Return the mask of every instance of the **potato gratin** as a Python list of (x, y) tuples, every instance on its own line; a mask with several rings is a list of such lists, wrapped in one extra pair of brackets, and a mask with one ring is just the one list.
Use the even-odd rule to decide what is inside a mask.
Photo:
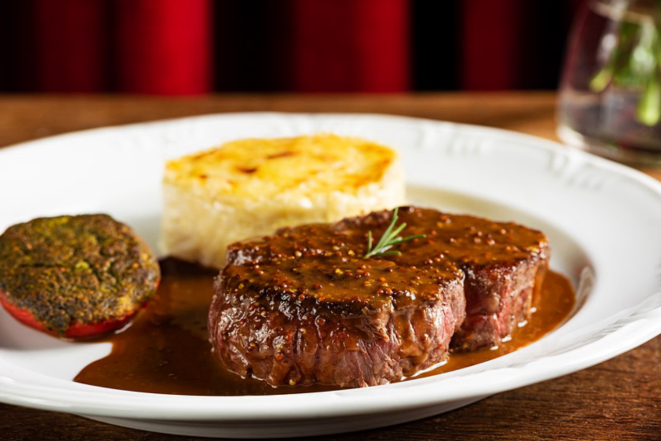
[(226, 245), (247, 238), (274, 233), (279, 227), (318, 222), (329, 222), (403, 204), (405, 200), (405, 185), (399, 157), (392, 149), (364, 139), (331, 135), (318, 135), (287, 138), (237, 140), (212, 149), (167, 162), (164, 179), (164, 204), (162, 246), (168, 255), (218, 268), (224, 266)]

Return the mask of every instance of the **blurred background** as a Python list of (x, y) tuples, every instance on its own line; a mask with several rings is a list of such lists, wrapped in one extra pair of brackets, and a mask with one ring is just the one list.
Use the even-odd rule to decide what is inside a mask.
[(391, 93), (415, 91), (556, 89), (570, 24), (581, 5), (581, 0), (532, 1), (528, 0), (174, 0), (3, 0), (0, 4), (0, 92), (73, 93), (128, 93), (170, 95), (196, 95), (217, 92), (348, 92)]

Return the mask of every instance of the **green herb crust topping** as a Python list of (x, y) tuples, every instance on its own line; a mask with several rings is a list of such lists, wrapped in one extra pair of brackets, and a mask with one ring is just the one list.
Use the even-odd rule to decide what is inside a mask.
[(108, 320), (115, 320), (130, 315), (153, 297), (160, 278), (160, 270), (157, 260), (147, 245), (127, 226), (103, 214), (40, 218), (8, 228), (0, 237), (0, 293), (10, 305), (30, 313), (36, 322), (48, 332), (64, 336), (69, 326), (101, 323)]

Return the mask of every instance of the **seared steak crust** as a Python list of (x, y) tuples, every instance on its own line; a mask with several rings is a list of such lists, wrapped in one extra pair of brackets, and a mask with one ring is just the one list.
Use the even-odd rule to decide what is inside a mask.
[(392, 219), (392, 211), (383, 211), (330, 224), (315, 224), (282, 229), (272, 236), (234, 244), (228, 249), (226, 266), (217, 279), (209, 319), (210, 334), (215, 353), (222, 364), (238, 374), (262, 379), (272, 385), (306, 385), (316, 383), (350, 387), (383, 384), (411, 375), (446, 359), (450, 344), (457, 350), (470, 350), (499, 343), (529, 312), (535, 283), (543, 274), (548, 257), (548, 246), (543, 234), (512, 223), (499, 223), (470, 216), (447, 215), (430, 209), (401, 207), (400, 222), (406, 222), (405, 235), (426, 234), (426, 238), (398, 245), (401, 254), (364, 260), (368, 230), (378, 239)]
[[(452, 335), (464, 316), (462, 277), (444, 278), (439, 284), (429, 276), (420, 281), (428, 292), (415, 301), (410, 300), (415, 295), (406, 283), (391, 283), (391, 294), (376, 295), (372, 298), (351, 297), (352, 293), (365, 290), (363, 279), (350, 276), (340, 280), (324, 273), (326, 268), (339, 268), (352, 274), (361, 269), (371, 276), (378, 274), (387, 275), (386, 269), (395, 266), (389, 262), (374, 262), (369, 265), (357, 260), (345, 262), (335, 258), (307, 262), (305, 278), (324, 283), (320, 289), (318, 283), (302, 283), (292, 288), (289, 276), (294, 265), (278, 271), (275, 277), (280, 283), (263, 282), (254, 266), (228, 266), (217, 282), (211, 324), (215, 350), (224, 364), (243, 376), (252, 375), (273, 385), (326, 384), (345, 386), (362, 386), (383, 384), (444, 360)], [(331, 283), (343, 290), (337, 297), (328, 299), (319, 294)], [(401, 278), (414, 276), (411, 270), (398, 273)], [(370, 289), (375, 293), (381, 289), (377, 284)]]

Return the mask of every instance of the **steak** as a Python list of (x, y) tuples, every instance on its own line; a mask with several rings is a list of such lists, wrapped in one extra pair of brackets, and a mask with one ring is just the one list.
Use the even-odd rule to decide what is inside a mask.
[(406, 222), (405, 236), (425, 233), (426, 237), (399, 244), (396, 249), (402, 253), (366, 259), (368, 231), (378, 240), (392, 220), (392, 211), (381, 211), (331, 224), (314, 224), (281, 229), (274, 235), (232, 244), (227, 251), (227, 265), (217, 278), (209, 318), (210, 337), (215, 355), (224, 366), (240, 375), (261, 379), (274, 386), (323, 384), (350, 387), (377, 385), (398, 380), (446, 360), (449, 350), (467, 351), (500, 344), (520, 322), (528, 317), (535, 291), (539, 288), (548, 260), (548, 243), (542, 233), (513, 223), (496, 222), (471, 216), (446, 214), (430, 209), (403, 206), (399, 210), (400, 222)]

